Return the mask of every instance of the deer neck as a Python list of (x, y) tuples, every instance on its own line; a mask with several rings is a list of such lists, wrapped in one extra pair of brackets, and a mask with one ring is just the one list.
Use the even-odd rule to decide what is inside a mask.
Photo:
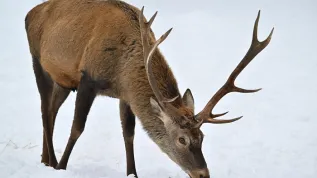
[[(150, 97), (156, 98), (148, 81), (146, 74), (145, 68), (142, 68), (138, 73), (143, 75), (135, 76), (132, 77), (137, 77), (138, 82), (135, 82), (130, 91), (133, 91), (132, 97), (130, 104), (131, 108), (134, 113), (139, 119), (144, 129), (148, 134), (152, 140), (158, 144), (165, 144), (161, 142), (166, 139), (163, 138), (166, 136), (166, 130), (163, 123), (153, 112), (150, 102)], [(170, 103), (177, 108), (181, 106), (181, 99), (179, 91), (176, 80), (170, 68), (166, 62), (164, 58), (159, 51), (154, 53), (152, 60), (153, 64), (152, 67), (154, 75), (157, 80), (158, 87), (163, 96), (167, 98), (173, 98), (179, 96), (175, 101)]]

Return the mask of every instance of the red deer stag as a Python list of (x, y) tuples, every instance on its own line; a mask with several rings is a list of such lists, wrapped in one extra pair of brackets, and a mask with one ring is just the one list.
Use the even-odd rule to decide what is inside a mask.
[[(56, 169), (66, 169), (69, 158), (76, 142), (84, 130), (89, 111), (96, 96), (102, 95), (120, 99), (120, 114), (126, 151), (127, 175), (132, 174), (137, 175), (135, 164), (133, 144), (136, 115), (140, 120), (143, 127), (150, 137), (159, 147), (165, 153), (187, 173), (191, 178), (209, 178), (209, 172), (202, 151), (203, 134), (199, 127), (204, 123), (210, 123), (217, 124), (234, 122), (242, 117), (226, 120), (220, 120), (214, 119), (225, 114), (212, 114), (212, 110), (220, 99), (230, 92), (251, 93), (260, 90), (246, 90), (235, 86), (234, 81), (241, 72), (251, 61), (258, 54), (269, 44), (273, 30), (266, 40), (260, 42), (257, 38), (257, 30), (260, 11), (255, 22), (251, 47), (245, 56), (232, 73), (226, 82), (210, 100), (202, 111), (194, 115), (194, 99), (188, 88), (182, 97), (172, 71), (157, 46), (163, 42), (171, 31), (169, 30), (157, 40), (151, 29), (156, 13), (147, 21), (142, 10), (119, 0), (50, 0), (35, 7), (27, 13), (25, 24), (36, 81), (41, 100), (41, 106), (43, 129), (43, 146), (41, 162)], [(74, 118), (68, 142), (60, 162), (56, 160), (52, 139), (55, 120), (58, 110), (69, 94), (72, 89), (77, 91), (74, 114)]]

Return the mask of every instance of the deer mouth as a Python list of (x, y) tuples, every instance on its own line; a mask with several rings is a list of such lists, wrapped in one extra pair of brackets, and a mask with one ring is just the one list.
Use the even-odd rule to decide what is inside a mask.
[(186, 171), (190, 178), (210, 178), (209, 172), (207, 168), (205, 169), (196, 170), (190, 171)]

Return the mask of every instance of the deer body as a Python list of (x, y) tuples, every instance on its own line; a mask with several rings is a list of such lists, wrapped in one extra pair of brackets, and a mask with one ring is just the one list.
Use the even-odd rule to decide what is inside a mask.
[[(139, 116), (145, 116), (140, 118), (143, 123), (147, 123), (143, 119), (152, 119), (147, 115), (150, 109), (149, 98), (154, 96), (153, 92), (149, 84), (145, 71), (138, 19), (139, 10), (120, 1), (109, 1), (103, 2), (97, 1), (93, 4), (91, 1), (65, 0), (63, 3), (51, 1), (43, 7), (38, 7), (44, 10), (52, 5), (55, 11), (58, 9), (59, 16), (55, 17), (46, 12), (31, 12), (28, 17), (28, 29), (29, 39), (31, 44), (40, 43), (32, 54), (35, 58), (39, 60), (44, 71), (59, 85), (68, 89), (77, 89), (81, 78), (81, 71), (85, 71), (94, 81), (100, 82), (104, 87), (100, 89), (99, 94), (108, 96), (120, 99), (130, 104), (134, 113)], [(160, 79), (160, 88), (163, 90), (167, 97), (174, 96), (179, 94), (177, 84), (170, 69), (161, 53), (157, 52), (154, 57), (156, 61), (153, 68), (156, 78)], [(34, 39), (32, 34), (42, 34), (39, 38)], [(77, 2), (76, 6), (76, 10), (68, 10), (74, 8), (74, 2)], [(84, 15), (78, 16), (78, 12)], [(40, 33), (40, 29), (46, 29)], [(38, 25), (44, 27), (39, 29)], [(37, 23), (42, 20), (42, 24)], [(151, 38), (155, 39), (152, 34)]]
[[(25, 24), (30, 50), (33, 60), (33, 67), (39, 92), (41, 97), (41, 105), (43, 128), (43, 143), (42, 162), (57, 169), (66, 169), (71, 152), (77, 140), (83, 132), (90, 108), (97, 94), (120, 99), (120, 114), (126, 150), (127, 166), (127, 174), (133, 174), (137, 175), (135, 166), (133, 144), (135, 121), (135, 115), (139, 118), (143, 127), (154, 142), (176, 163), (193, 178), (209, 178), (209, 172), (201, 150), (203, 135), (200, 129), (200, 125), (205, 122), (218, 123), (228, 123), (239, 119), (223, 120), (213, 120), (217, 115), (208, 114), (215, 103), (213, 97), (204, 110), (195, 116), (194, 111), (194, 101), (189, 88), (181, 97), (176, 81), (171, 70), (157, 46), (166, 38), (170, 31), (165, 34), (157, 41), (150, 27), (155, 15), (147, 22), (143, 15), (143, 7), (141, 11), (133, 6), (118, 0), (50, 0), (35, 7), (26, 15)], [(52, 139), (56, 115), (60, 107), (66, 99), (72, 89), (77, 91), (74, 119), (70, 136), (64, 153), (59, 164), (56, 159)], [(214, 97), (220, 100), (223, 96), (232, 91), (222, 92)], [(269, 40), (263, 43), (263, 48), (268, 44)], [(241, 68), (238, 74), (247, 64)]]

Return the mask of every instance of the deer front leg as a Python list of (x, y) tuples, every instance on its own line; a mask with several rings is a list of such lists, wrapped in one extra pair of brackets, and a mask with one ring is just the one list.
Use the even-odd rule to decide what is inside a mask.
[(126, 151), (127, 175), (133, 174), (137, 177), (136, 169), (135, 167), (134, 150), (133, 146), (134, 140), (135, 118), (135, 116), (132, 112), (130, 106), (126, 103), (124, 101), (120, 100), (120, 115), (123, 132), (123, 134), (125, 145)]
[(76, 98), (75, 113), (70, 136), (65, 150), (61, 159), (56, 168), (57, 169), (66, 169), (68, 161), (74, 146), (76, 142), (84, 130), (87, 117), (93, 102), (96, 96), (97, 92), (96, 82), (95, 82), (84, 72), (83, 71), (80, 83), (78, 87), (78, 89)]

